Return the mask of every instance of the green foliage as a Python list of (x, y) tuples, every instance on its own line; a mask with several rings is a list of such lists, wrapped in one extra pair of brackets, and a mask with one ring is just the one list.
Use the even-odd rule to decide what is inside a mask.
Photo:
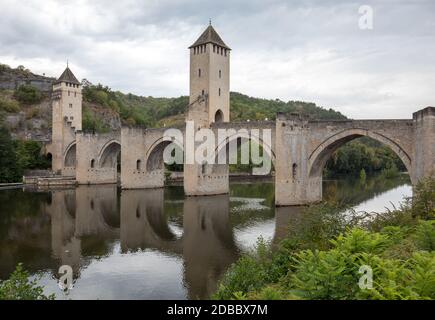
[(17, 101), (1, 97), (0, 98), (0, 111), (2, 111), (10, 113), (16, 113), (20, 111), (20, 107)]
[[(184, 120), (176, 117), (184, 114), (189, 104), (189, 97), (183, 96), (176, 98), (164, 98), (144, 97), (112, 91), (109, 87), (100, 84), (95, 85), (86, 82), (83, 86), (83, 95), (84, 101), (97, 104), (117, 112), (124, 123), (130, 125), (138, 125), (148, 127), (159, 127), (173, 125), (175, 126), (184, 124)], [(231, 114), (232, 121), (261, 120), (274, 120), (277, 112), (296, 112), (303, 115), (309, 115), (314, 118), (325, 119), (346, 119), (342, 114), (331, 109), (327, 110), (317, 106), (313, 103), (298, 102), (294, 101), (285, 102), (278, 100), (271, 100), (254, 98), (238, 93), (233, 92), (230, 94)]]
[(104, 120), (101, 115), (97, 114), (99, 113), (92, 112), (92, 110), (85, 106), (83, 107), (82, 118), (82, 129), (86, 131), (88, 131), (100, 133), (106, 133), (110, 131), (110, 128), (108, 124), (104, 122)]
[(313, 103), (302, 102), (298, 101), (291, 101), (285, 102), (278, 99), (274, 100), (255, 98), (235, 92), (231, 92), (230, 96), (231, 114), (231, 120), (236, 121), (256, 120), (263, 121), (266, 119), (271, 120), (275, 120), (277, 112), (288, 113), (297, 113), (303, 116), (307, 116), (318, 119), (347, 119), (344, 115), (331, 109), (325, 109), (320, 107)]
[(225, 279), (219, 284), (219, 289), (214, 297), (216, 299), (232, 299), (238, 297), (232, 293), (240, 292), (244, 293), (259, 289), (267, 283), (268, 274), (266, 269), (262, 262), (266, 261), (264, 255), (264, 251), (265, 245), (262, 239), (259, 239), (257, 248), (257, 252), (253, 252), (242, 257), (240, 259), (237, 263), (232, 265), (227, 272)]
[[(313, 205), (306, 208), (304, 212), (298, 220), (292, 222), (288, 227), (288, 236), (285, 241), (292, 242), (297, 249), (320, 249), (322, 250), (331, 248), (331, 244), (330, 240), (338, 236), (346, 231), (350, 227), (356, 226), (361, 219), (356, 213), (350, 209), (335, 203), (324, 202), (317, 205)], [(347, 209), (347, 214), (342, 213)]]
[(423, 179), (416, 185), (415, 190), (415, 195), (413, 201), (413, 206), (412, 210), (415, 217), (419, 217), (423, 219), (435, 219), (435, 177), (428, 177)]
[(359, 178), (361, 183), (365, 183), (366, 181), (367, 176), (365, 171), (363, 167), (360, 171)]
[(20, 102), (24, 104), (33, 104), (41, 102), (43, 98), (43, 95), (41, 91), (37, 88), (31, 85), (20, 85), (15, 91), (14, 95), (16, 99)]
[(30, 276), (28, 272), (23, 268), (22, 264), (18, 264), (14, 272), (10, 275), (9, 279), (0, 282), (0, 300), (54, 300), (54, 295), (50, 295), (48, 296), (44, 295), (42, 287), (37, 285), (37, 279), (29, 280)]
[(393, 178), (397, 176), (399, 171), (405, 171), (406, 169), (401, 160), (391, 149), (369, 138), (364, 137), (355, 140), (346, 144), (337, 150), (328, 161), (325, 167), (326, 168), (327, 176), (346, 175), (355, 175), (359, 173), (361, 175), (363, 169), (366, 175), (381, 171), (385, 178)]
[(435, 251), (435, 221), (421, 221), (418, 225), (416, 229), (415, 236), (415, 241), (417, 246), (420, 250), (431, 251)]
[(51, 167), (51, 164), (46, 157), (42, 155), (41, 150), (42, 146), (40, 142), (28, 140), (24, 141), (16, 141), (16, 151), (18, 162), (18, 166), (23, 169), (47, 169)]
[(9, 131), (5, 127), (0, 126), (0, 183), (13, 182), (18, 182), (22, 180), (22, 169), (18, 163), (18, 158), (16, 152), (15, 144), (10, 135)]
[[(433, 209), (428, 203), (432, 199), (429, 192), (433, 186), (430, 179), (421, 184), (414, 199), (414, 206), (408, 200), (398, 208), (374, 216), (363, 216), (343, 215), (343, 210), (340, 206), (324, 204), (310, 207), (300, 218), (290, 224), (288, 236), (275, 248), (260, 241), (255, 252), (242, 256), (240, 260), (231, 267), (230, 271), (222, 280), (214, 298), (221, 299), (435, 299), (435, 220), (418, 220), (429, 216), (421, 213), (416, 217), (413, 213), (414, 207)], [(361, 277), (360, 268), (364, 264), (373, 270), (373, 289), (361, 289), (358, 284)]]
[(51, 164), (46, 157), (41, 154), (41, 143), (33, 141), (23, 141), (19, 140), (15, 141), (11, 138), (9, 131), (4, 127), (0, 126), (0, 183), (17, 182), (23, 181), (21, 180), (25, 169), (44, 169), (49, 168)]

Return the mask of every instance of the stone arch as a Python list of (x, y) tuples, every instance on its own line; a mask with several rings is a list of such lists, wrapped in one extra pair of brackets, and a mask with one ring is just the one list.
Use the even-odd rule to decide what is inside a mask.
[(226, 140), (222, 142), (217, 146), (215, 150), (216, 154), (216, 164), (220, 153), (223, 152), (224, 148), (226, 148), (227, 152), (227, 158), (228, 156), (228, 149), (229, 143), (237, 139), (252, 141), (263, 147), (263, 152), (267, 152), (266, 153), (270, 158), (272, 160), (272, 164), (275, 165), (275, 159), (276, 159), (274, 151), (273, 151), (271, 146), (266, 143), (259, 137), (250, 135), (247, 133), (238, 133), (228, 136)]
[(214, 118), (214, 122), (217, 123), (222, 123), (224, 120), (224, 115), (221, 109), (218, 109), (215, 114)]
[(116, 168), (118, 164), (118, 156), (120, 155), (121, 149), (121, 144), (116, 140), (111, 140), (105, 144), (100, 153), (98, 162), (100, 167), (103, 168)]
[(406, 168), (411, 179), (412, 179), (413, 175), (412, 173), (411, 158), (405, 150), (400, 144), (388, 137), (379, 133), (360, 128), (355, 129), (347, 129), (339, 132), (327, 138), (315, 148), (313, 152), (310, 155), (308, 160), (309, 176), (311, 178), (321, 178), (324, 167), (327, 161), (338, 148), (350, 141), (363, 136), (367, 136), (389, 147), (402, 161)]
[(67, 167), (75, 167), (76, 165), (76, 143), (74, 140), (66, 149), (64, 159), (64, 166)]
[(172, 143), (175, 143), (181, 150), (184, 153), (183, 143), (177, 140), (178, 139), (172, 140), (168, 140), (165, 138), (160, 138), (151, 145), (147, 152), (146, 161), (146, 171), (151, 172), (155, 170), (161, 170), (164, 168), (164, 164), (163, 153), (166, 147)]

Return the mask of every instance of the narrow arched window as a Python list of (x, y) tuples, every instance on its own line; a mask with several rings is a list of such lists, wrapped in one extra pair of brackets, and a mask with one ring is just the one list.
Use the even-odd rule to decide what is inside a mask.
[(206, 164), (202, 164), (201, 170), (202, 174), (205, 174), (206, 172)]
[(297, 171), (297, 164), (295, 163), (293, 163), (292, 168), (292, 173), (293, 179), (296, 179)]
[(91, 168), (94, 168), (95, 166), (95, 161), (96, 160), (92, 159), (90, 165)]
[(221, 70), (219, 70), (219, 78), (221, 78), (222, 74)]
[(221, 95), (221, 88), (219, 88), (218, 93), (220, 97)]
[(138, 159), (136, 162), (136, 168), (139, 172), (141, 169), (141, 160)]
[(198, 69), (198, 76), (201, 77), (201, 69)]
[(202, 91), (202, 95), (205, 95), (205, 91), (203, 89)]

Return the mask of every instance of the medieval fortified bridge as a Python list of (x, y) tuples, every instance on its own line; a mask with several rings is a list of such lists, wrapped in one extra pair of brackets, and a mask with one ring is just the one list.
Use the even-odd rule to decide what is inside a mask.
[[(388, 145), (406, 165), (413, 184), (435, 171), (435, 107), (428, 107), (414, 113), (411, 120), (362, 120), (314, 121), (294, 116), (278, 115), (276, 121), (234, 123), (230, 121), (229, 75), (230, 71), (230, 49), (210, 25), (190, 48), (190, 100), (186, 120), (194, 121), (196, 129), (210, 128), (216, 131), (221, 128), (271, 129), (271, 146), (260, 139), (258, 141), (271, 157), (275, 170), (275, 205), (298, 205), (319, 201), (322, 197), (322, 173), (325, 163), (335, 150), (352, 139), (363, 136), (367, 136)], [(118, 183), (118, 156), (121, 152), (120, 181), (122, 189), (159, 188), (164, 186), (163, 150), (170, 141), (165, 141), (164, 132), (169, 128), (153, 129), (123, 127), (120, 131), (103, 134), (82, 132), (82, 99), (80, 83), (68, 67), (53, 86), (53, 107), (52, 141), (47, 147), (47, 152), (51, 153), (53, 170), (65, 177), (75, 177), (77, 184), (101, 184)], [(228, 164), (184, 164), (184, 189), (187, 196), (223, 194), (229, 192)], [(226, 139), (225, 144), (239, 136)]]

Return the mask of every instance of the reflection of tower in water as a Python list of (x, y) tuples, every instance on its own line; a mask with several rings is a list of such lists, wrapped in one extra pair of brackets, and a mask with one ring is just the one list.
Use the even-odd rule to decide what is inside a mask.
[[(164, 189), (132, 190), (123, 190), (118, 198), (116, 185), (105, 185), (103, 186), (81, 186), (72, 190), (52, 191), (52, 202), (46, 206), (52, 220), (52, 252), (58, 263), (58, 267), (65, 264), (73, 267), (75, 279), (80, 276), (80, 270), (93, 259), (83, 259), (87, 257), (98, 256), (110, 254), (111, 247), (107, 244), (112, 240), (120, 239), (121, 251), (124, 254), (134, 251), (150, 249), (182, 259), (184, 268), (184, 283), (188, 292), (188, 299), (207, 298), (215, 292), (218, 282), (231, 264), (236, 261), (239, 255), (239, 250), (236, 246), (230, 216), (230, 204), (228, 195), (222, 195), (198, 197), (189, 197), (184, 199), (182, 209), (183, 232), (181, 236), (176, 236), (169, 226), (165, 210)], [(285, 207), (276, 209), (275, 244), (285, 236), (288, 223), (300, 215), (301, 207)]]
[[(82, 256), (87, 254), (85, 250), (92, 250), (92, 248), (83, 248), (82, 237), (94, 236), (103, 241), (109, 238), (117, 238), (119, 235), (119, 222), (116, 226), (116, 220), (117, 210), (113, 211), (112, 208), (117, 208), (116, 186), (112, 185), (106, 185), (97, 187), (81, 186), (75, 189), (61, 190), (56, 190), (52, 191), (51, 203), (47, 205), (47, 211), (51, 217), (52, 256), (58, 261), (58, 268), (62, 265), (68, 265), (72, 267), (75, 277), (79, 276), (80, 267), (82, 267), (83, 261), (81, 260)], [(111, 223), (115, 220), (115, 224)], [(55, 273), (57, 276), (57, 269)]]
[(184, 269), (185, 280), (189, 294), (189, 298), (194, 299), (201, 299), (208, 298), (216, 289), (217, 283), (229, 266), (232, 263), (237, 259), (238, 251), (235, 245), (232, 227), (229, 220), (229, 195), (219, 195), (217, 196), (195, 197), (189, 197), (184, 200), (184, 213), (183, 220), (184, 230), (183, 239)]

